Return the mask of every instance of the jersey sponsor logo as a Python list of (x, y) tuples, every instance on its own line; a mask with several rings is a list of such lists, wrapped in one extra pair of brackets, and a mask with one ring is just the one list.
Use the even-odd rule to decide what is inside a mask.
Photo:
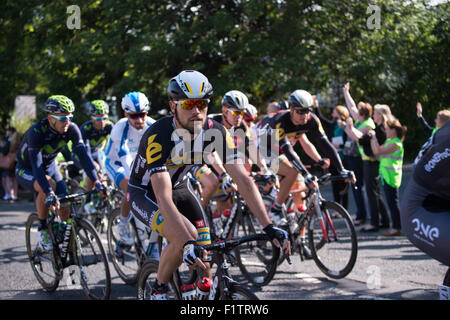
[(431, 172), (439, 162), (449, 157), (450, 157), (450, 148), (446, 148), (443, 153), (437, 152), (433, 155), (433, 156), (424, 167), (424, 168), (427, 172)]
[(162, 156), (161, 151), (162, 153), (162, 145), (154, 141), (157, 135), (156, 133), (148, 138), (148, 145), (146, 151), (146, 159), (148, 164), (150, 164), (160, 159)]
[(433, 247), (436, 245), (432, 242), (437, 238), (439, 238), (440, 232), (438, 228), (437, 227), (433, 227), (430, 225), (426, 225), (417, 218), (416, 218), (411, 221), (411, 222), (416, 225), (414, 229), (415, 233), (412, 235), (416, 238), (423, 241), (424, 242)]
[(206, 245), (211, 243), (210, 230), (208, 227), (203, 227), (205, 228), (201, 228), (197, 229), (198, 237), (196, 241), (197, 244), (200, 245)]
[(202, 228), (206, 227), (205, 226), (205, 223), (203, 219), (199, 220), (197, 220), (195, 221), (195, 225), (197, 229)]

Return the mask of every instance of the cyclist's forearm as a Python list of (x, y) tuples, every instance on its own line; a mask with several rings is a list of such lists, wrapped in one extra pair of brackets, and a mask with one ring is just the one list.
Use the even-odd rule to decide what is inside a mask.
[(73, 151), (76, 153), (80, 160), (80, 162), (87, 175), (92, 181), (96, 181), (98, 178), (97, 172), (95, 168), (95, 166), (91, 157), (86, 153), (85, 146), (84, 144), (80, 144), (73, 147)]
[(294, 167), (300, 174), (305, 177), (305, 176), (309, 175), (309, 173), (306, 169), (298, 156), (293, 149), (289, 142), (287, 142), (281, 147), (283, 152)]

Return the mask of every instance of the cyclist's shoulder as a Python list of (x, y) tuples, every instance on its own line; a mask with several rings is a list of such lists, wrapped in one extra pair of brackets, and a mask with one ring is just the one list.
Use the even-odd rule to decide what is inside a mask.
[(209, 113), (208, 118), (218, 122), (221, 123), (222, 123), (222, 114), (218, 113), (212, 113), (214, 114), (210, 114)]
[(119, 120), (112, 126), (111, 135), (113, 136), (118, 135), (116, 136), (121, 136), (125, 129), (129, 126), (128, 120), (127, 118), (123, 118)]

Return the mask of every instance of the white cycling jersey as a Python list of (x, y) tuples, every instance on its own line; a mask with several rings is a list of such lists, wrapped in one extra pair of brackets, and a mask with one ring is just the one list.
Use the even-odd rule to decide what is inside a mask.
[(145, 125), (143, 129), (139, 130), (131, 126), (127, 118), (122, 118), (114, 125), (109, 138), (105, 153), (105, 164), (107, 172), (110, 177), (115, 183), (119, 187), (121, 180), (126, 177), (129, 178), (131, 170), (132, 164), (136, 156), (139, 146), (141, 138), (145, 132), (155, 121), (155, 120), (147, 116)]

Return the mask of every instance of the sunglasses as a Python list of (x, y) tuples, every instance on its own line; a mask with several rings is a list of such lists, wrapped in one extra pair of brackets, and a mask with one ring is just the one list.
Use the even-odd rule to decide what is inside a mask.
[(141, 112), (139, 113), (131, 113), (133, 114), (128, 113), (128, 115), (131, 119), (135, 120), (140, 118), (144, 118), (147, 114), (146, 112)]
[(108, 119), (108, 116), (105, 116), (101, 117), (92, 117), (95, 119), (93, 120), (100, 121)]
[(72, 121), (73, 117), (74, 116), (63, 116), (49, 115), (52, 117), (57, 120), (62, 121), (60, 122)]
[(186, 110), (191, 110), (195, 107), (199, 108), (197, 109), (199, 110), (203, 110), (207, 108), (208, 106), (209, 100), (205, 99), (201, 99), (197, 100), (184, 100), (176, 101), (177, 105), (183, 109)]
[(307, 114), (312, 110), (308, 108), (294, 108), (293, 110), (298, 114), (303, 115), (303, 114)]
[(240, 116), (238, 115), (243, 116), (245, 112), (246, 111), (234, 110), (230, 110), (229, 108), (229, 110), (233, 116)]

